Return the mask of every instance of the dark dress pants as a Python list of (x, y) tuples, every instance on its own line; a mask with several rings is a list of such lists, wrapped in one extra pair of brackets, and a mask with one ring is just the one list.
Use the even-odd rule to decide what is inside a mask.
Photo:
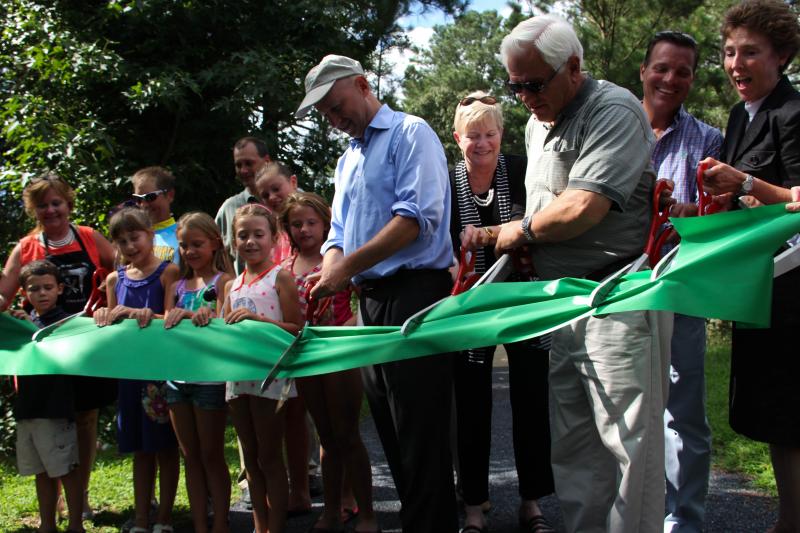
[[(509, 363), (509, 387), (512, 416), (512, 432), (519, 493), (522, 500), (535, 500), (554, 492), (553, 477), (550, 460), (550, 446), (548, 390), (549, 353), (532, 340), (505, 345)], [(465, 503), (469, 505), (479, 505), (489, 499), (488, 482), (491, 438), (492, 394), (492, 365), (495, 346), (461, 352), (455, 356), (454, 375), (457, 423), (459, 479)]]
[[(362, 369), (365, 390), (372, 414), (401, 502), (400, 518), (404, 533), (456, 533), (458, 522), (450, 445), (450, 424), (452, 389), (452, 354), (439, 354), (370, 366)], [(415, 312), (449, 294), (451, 283), (449, 272), (442, 270), (403, 270), (392, 276), (365, 283), (362, 287), (360, 302), (364, 325), (399, 325)]]

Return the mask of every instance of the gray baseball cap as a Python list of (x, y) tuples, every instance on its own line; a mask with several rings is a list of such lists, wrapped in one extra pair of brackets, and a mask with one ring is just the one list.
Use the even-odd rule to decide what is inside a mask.
[(337, 80), (355, 75), (364, 75), (364, 70), (359, 62), (344, 56), (331, 54), (324, 57), (321, 62), (309, 71), (305, 79), (306, 95), (294, 115), (298, 119), (303, 118), (314, 105), (323, 99)]

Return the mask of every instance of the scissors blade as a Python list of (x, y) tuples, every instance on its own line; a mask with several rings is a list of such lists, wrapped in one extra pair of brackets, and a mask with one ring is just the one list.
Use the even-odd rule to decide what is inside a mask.
[(773, 277), (777, 277), (799, 266), (800, 266), (800, 244), (789, 248), (774, 258), (774, 270)]
[(266, 391), (275, 379), (281, 368), (281, 366), (285, 359), (292, 353), (302, 337), (305, 327), (297, 333), (294, 339), (290, 344), (283, 352), (274, 365), (261, 385), (261, 392)]
[(450, 297), (449, 295), (433, 303), (410, 316), (401, 326), (400, 332), (403, 336), (407, 336), (410, 332), (418, 326), (422, 320), (429, 312), (443, 301)]
[(294, 382), (294, 378), (287, 379), (282, 388), (278, 402), (277, 401), (275, 412), (278, 413), (284, 404), (288, 399), (291, 392), (292, 386)]
[[(504, 281), (510, 274), (513, 270), (513, 265), (510, 255), (504, 255), (493, 264), (470, 289), (474, 288), (480, 285), (490, 283)], [(403, 336), (406, 336), (421, 323), (422, 319), (433, 309), (451, 296), (446, 296), (412, 315), (402, 324), (400, 332)]]
[(473, 286), (473, 288), (481, 285), (505, 281), (513, 271), (514, 267), (510, 254), (504, 254), (487, 270)]
[(589, 307), (598, 307), (606, 298), (618, 284), (621, 278), (627, 273), (639, 271), (647, 263), (649, 256), (645, 253), (640, 255), (637, 259), (608, 276), (596, 287), (590, 295)]
[(75, 318), (80, 316), (84, 316), (85, 311), (81, 311), (76, 313), (68, 316), (45, 327), (34, 332), (32, 336), (32, 341), (36, 342), (42, 340), (49, 335), (56, 329), (65, 323)]

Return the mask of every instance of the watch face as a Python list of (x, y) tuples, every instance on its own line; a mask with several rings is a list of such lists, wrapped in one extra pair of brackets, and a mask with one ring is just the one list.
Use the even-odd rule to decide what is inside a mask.
[(746, 193), (748, 193), (752, 192), (753, 187), (754, 183), (754, 178), (750, 175), (746, 175), (746, 177), (743, 183), (742, 184), (742, 191)]

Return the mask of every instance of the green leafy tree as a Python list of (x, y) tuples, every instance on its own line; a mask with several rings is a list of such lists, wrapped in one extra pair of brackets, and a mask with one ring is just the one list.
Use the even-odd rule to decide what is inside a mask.
[(341, 148), (341, 138), (320, 125), (319, 116), (298, 124), (292, 116), (304, 93), (303, 80), (308, 69), (327, 53), (342, 53), (360, 60), (371, 70), (374, 51), (382, 39), (398, 34), (397, 19), (413, 8), (440, 8), (451, 14), (463, 9), (462, 0), (322, 0), (297, 2), (154, 0), (9, 0), (0, 6), (3, 25), (0, 41), (0, 204), (13, 214), (2, 227), (4, 243), (12, 243), (22, 233), (19, 194), (27, 179), (45, 169), (55, 169), (78, 189), (77, 220), (101, 225), (108, 208), (125, 197), (130, 190), (126, 178), (139, 167), (156, 164), (169, 167), (178, 177), (177, 214), (194, 208), (213, 213), (224, 198), (240, 189), (233, 176), (230, 146), (241, 135), (252, 134), (266, 138), (273, 155), (295, 166), (304, 189), (326, 191)]
[(455, 18), (452, 24), (436, 26), (428, 48), (414, 48), (415, 56), (407, 70), (403, 84), (404, 98), (403, 105), (405, 110), (426, 119), (439, 136), (444, 146), (449, 161), (452, 165), (462, 157), (452, 135), (454, 114), (457, 104), (462, 97), (475, 90), (482, 90), (497, 97), (503, 105), (505, 127), (503, 150), (507, 153), (524, 154), (524, 128), (530, 114), (505, 88), (506, 72), (498, 56), (501, 40), (519, 22), (524, 19), (519, 5), (514, 4), (512, 14), (505, 19), (494, 11), (479, 12), (469, 11)]
[[(687, 109), (700, 119), (720, 128), (725, 126), (729, 110), (736, 100), (721, 65), (719, 28), (724, 11), (731, 5), (729, 0), (581, 0), (559, 4), (560, 8), (566, 11), (567, 16), (574, 24), (584, 48), (585, 69), (597, 78), (609, 80), (630, 90), (639, 97), (642, 93), (639, 68), (644, 58), (647, 43), (656, 32), (669, 29), (689, 33), (698, 41), (700, 60), (693, 88), (686, 102)], [(538, 8), (547, 10), (554, 2), (538, 2)]]
[(90, 96), (99, 84), (119, 80), (120, 56), (96, 42), (87, 42), (60, 19), (54, 6), (36, 4), (22, 0), (11, 0), (0, 7), (4, 22), (0, 47), (0, 119), (2, 126), (0, 166), (0, 202), (8, 216), (3, 218), (3, 236), (19, 237), (20, 226), (25, 224), (20, 199), (22, 186), (30, 177), (46, 168), (54, 169), (65, 176), (79, 191), (83, 199), (76, 214), (78, 219), (94, 211), (102, 217), (104, 201), (96, 201), (111, 191), (113, 183), (95, 178), (118, 174), (120, 162), (112, 155), (120, 149)]

